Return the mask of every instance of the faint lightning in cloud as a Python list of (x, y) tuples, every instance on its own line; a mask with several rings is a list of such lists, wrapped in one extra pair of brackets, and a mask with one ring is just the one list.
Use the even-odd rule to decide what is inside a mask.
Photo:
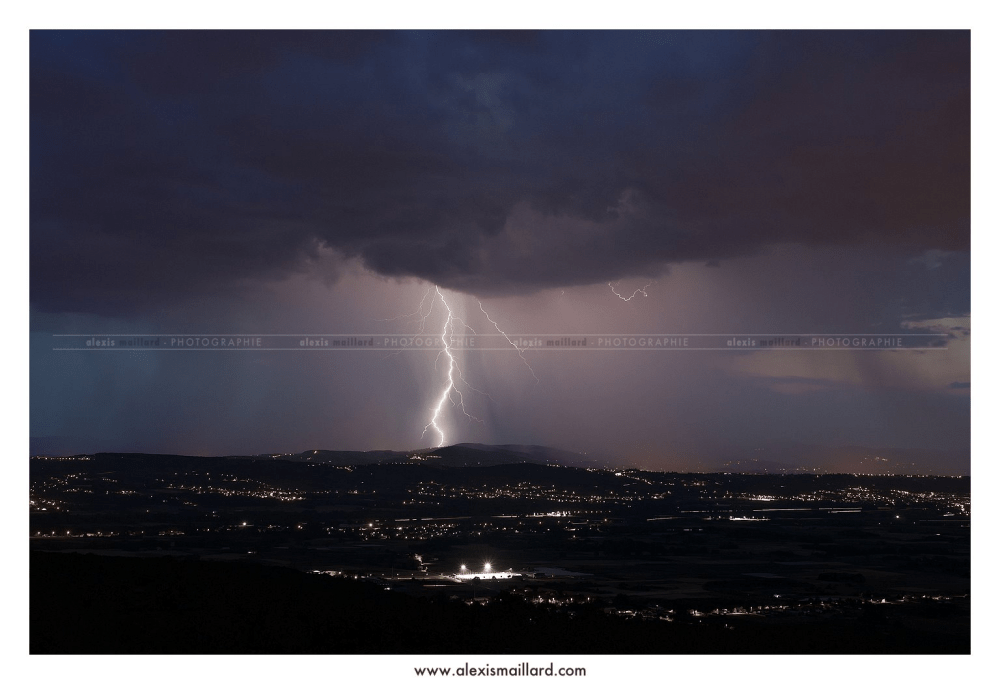
[[(426, 313), (423, 310), (424, 304), (430, 294), (432, 287), (428, 286), (423, 295), (416, 311), (391, 318), (379, 319), (374, 319), (379, 322), (387, 322), (407, 319), (416, 317), (420, 318), (419, 328), (415, 334), (419, 335), (423, 334), (427, 319), (433, 311), (434, 305), (434, 298), (432, 297)], [(388, 351), (384, 358), (388, 358), (402, 353), (402, 349)]]
[(539, 380), (533, 369), (524, 357), (522, 349), (517, 346), (489, 315), (485, 310), (480, 300), (477, 300), (481, 309), (488, 321), (494, 325), (498, 332), (500, 332), (515, 349), (518, 353), (521, 359), (528, 368), (536, 382), (536, 385), (539, 384)]
[(413, 312), (390, 318), (382, 319), (375, 319), (376, 321), (385, 322), (411, 318), (420, 316), (420, 327), (417, 334), (422, 334), (427, 319), (433, 311), (434, 299), (432, 298), (428, 309), (426, 313), (423, 312), (423, 307), (426, 300), (431, 291), (431, 286), (428, 286), (421, 299), (417, 310)]
[(625, 297), (616, 291), (614, 287), (615, 283), (609, 282), (608, 284), (614, 294), (624, 301), (629, 301), (641, 292), (644, 297), (648, 296), (646, 289), (656, 281), (650, 281), (644, 286), (634, 291), (631, 296)]

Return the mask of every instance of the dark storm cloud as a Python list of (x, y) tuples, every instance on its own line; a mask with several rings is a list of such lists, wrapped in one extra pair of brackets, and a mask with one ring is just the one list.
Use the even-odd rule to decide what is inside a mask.
[(328, 247), (385, 275), (418, 277), (483, 296), (655, 274), (671, 263), (697, 259), (709, 265), (777, 243), (870, 244), (906, 253), (966, 251), (969, 239), (969, 38), (967, 32), (547, 32), (391, 32), (32, 32), (31, 48), (31, 277), (33, 302), (41, 310), (127, 315), (307, 269)]

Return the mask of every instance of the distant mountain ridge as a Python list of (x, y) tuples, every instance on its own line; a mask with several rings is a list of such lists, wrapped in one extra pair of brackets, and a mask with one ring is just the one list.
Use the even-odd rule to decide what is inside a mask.
[[(694, 469), (671, 467), (672, 463), (665, 463), (657, 467), (653, 464), (622, 463), (613, 456), (599, 459), (587, 454), (538, 445), (460, 443), (453, 445), (404, 451), (386, 450), (309, 450), (298, 453), (229, 454), (218, 458), (309, 463), (356, 467), (407, 463), (452, 468), (524, 464), (621, 470), (633, 468), (658, 472), (775, 474), (809, 473), (814, 474), (942, 475), (968, 476), (968, 450), (902, 449), (857, 446), (829, 447), (790, 443), (773, 443), (750, 449), (732, 449), (733, 453), (706, 458)], [(213, 457), (172, 454), (108, 452), (97, 452), (90, 454), (63, 455), (37, 454), (31, 458), (52, 459), (86, 459), (95, 456), (113, 456), (141, 459), (178, 457), (200, 459)], [(951, 462), (958, 466), (942, 469), (942, 465)]]
[(345, 466), (357, 466), (389, 463), (420, 462), (448, 467), (481, 467), (522, 463), (576, 467), (596, 466), (597, 462), (582, 454), (538, 445), (489, 445), (474, 443), (461, 443), (453, 445), (409, 451), (351, 451), (309, 450), (295, 454), (271, 454), (249, 457), (318, 463)]

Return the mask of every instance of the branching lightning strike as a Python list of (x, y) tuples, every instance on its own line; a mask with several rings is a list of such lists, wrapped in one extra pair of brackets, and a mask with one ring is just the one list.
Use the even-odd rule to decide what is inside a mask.
[[(482, 394), (492, 400), (490, 395), (470, 385), (465, 379), (453, 352), (456, 322), (473, 333), (478, 334), (469, 324), (454, 314), (439, 286), (433, 286), (435, 295), (431, 295), (431, 286), (426, 289), (416, 311), (392, 318), (377, 320), (390, 321), (419, 317), (420, 323), (418, 334), (423, 334), (427, 320), (433, 312), (435, 299), (439, 299), (447, 314), (440, 335), (442, 349), (435, 359), (435, 369), (442, 355), (447, 359), (446, 384), (431, 412), (431, 417), (421, 433), (422, 438), (430, 429), (438, 434), (438, 448), (445, 446), (447, 438), (440, 421), (446, 401), (461, 409), (464, 416), (483, 424), (481, 419), (469, 413), (465, 405), (464, 396), (456, 383), (456, 374), (459, 381), (469, 389)], [(522, 349), (502, 330), (485, 309), (481, 301), (477, 300), (481, 310), (486, 318), (517, 352), (522, 361), (531, 373), (536, 385), (540, 382), (532, 367), (525, 357)], [(651, 280), (627, 297), (615, 290), (615, 286), (619, 281), (607, 283), (613, 294), (623, 301), (630, 301), (641, 293), (644, 297), (648, 297), (647, 288), (656, 282)], [(429, 294), (431, 298), (426, 313), (423, 309)], [(458, 397), (458, 402), (451, 396), (454, 392)], [(566, 293), (563, 289), (561, 296)]]
[(488, 321), (494, 325), (498, 332), (500, 332), (515, 349), (518, 353), (521, 359), (528, 368), (535, 380), (535, 385), (539, 384), (539, 380), (533, 369), (524, 356), (523, 350), (516, 345), (489, 315), (485, 310), (481, 302), (477, 300), (481, 309)]
[(614, 294), (624, 301), (629, 301), (641, 292), (644, 297), (649, 296), (645, 289), (656, 282), (651, 280), (644, 286), (634, 291), (631, 296), (625, 297), (615, 290), (614, 283), (610, 282), (608, 284)]
[[(419, 335), (423, 334), (427, 319), (433, 311), (435, 298), (431, 297), (430, 306), (425, 314), (423, 310), (424, 304), (431, 291), (431, 286), (427, 286), (416, 311), (391, 318), (379, 319), (374, 319), (379, 322), (388, 322), (406, 319), (420, 316), (420, 321), (419, 328), (415, 334)], [(400, 354), (403, 350), (395, 350), (387, 352), (386, 358)]]
[[(452, 352), (455, 332), (455, 321), (459, 321), (463, 326), (472, 330), (464, 321), (454, 315), (439, 287), (435, 286), (436, 293), (448, 314), (442, 328), (441, 339), (443, 348), (436, 358), (435, 367), (442, 354), (447, 358), (448, 367), (447, 376), (447, 383), (436, 405), (433, 409), (430, 422), (424, 427), (421, 437), (430, 429), (435, 430), (440, 438), (437, 447), (445, 446), (446, 436), (442, 428), (437, 422), (447, 399), (451, 400), (453, 405), (459, 406), (465, 416), (482, 424), (482, 420), (468, 413), (465, 407), (464, 396), (456, 385), (454, 375), (458, 374), (460, 380), (469, 388), (478, 391), (466, 382), (462, 376), (461, 371)], [(457, 403), (450, 397), (453, 392), (458, 395), (459, 400)]]
[(388, 322), (420, 316), (420, 327), (417, 334), (422, 334), (424, 329), (427, 318), (429, 317), (433, 310), (434, 299), (432, 298), (427, 314), (423, 312), (423, 307), (431, 290), (429, 285), (421, 299), (417, 310), (413, 312), (390, 318), (380, 319), (373, 319), (379, 322)]
[[(454, 348), (455, 326), (456, 321), (460, 322), (464, 327), (476, 334), (475, 330), (460, 318), (456, 316), (449, 310), (451, 320), (450, 325), (446, 320), (446, 330), (450, 328), (448, 347)], [(484, 421), (468, 412), (465, 407), (464, 396), (457, 386), (452, 389), (459, 397), (459, 401), (455, 402), (449, 395), (452, 405), (461, 408), (464, 415), (473, 420), (482, 424)], [(454, 371), (457, 373), (459, 381), (469, 389), (485, 396), (492, 401), (492, 397), (487, 393), (476, 388), (466, 381), (459, 365), (457, 361), (454, 361)], [(435, 358), (435, 370), (437, 367), (437, 363), (444, 351), (443, 349)]]
[[(376, 320), (391, 321), (419, 318), (420, 323), (418, 334), (423, 334), (427, 321), (435, 307), (435, 303), (438, 299), (447, 314), (441, 330), (440, 338), (442, 349), (436, 356), (434, 366), (436, 370), (443, 355), (446, 360), (447, 368), (445, 385), (431, 411), (430, 421), (424, 426), (421, 438), (431, 429), (437, 434), (438, 440), (437, 447), (443, 447), (447, 441), (445, 430), (441, 423), (442, 413), (448, 401), (470, 419), (481, 423), (485, 422), (468, 412), (459, 383), (468, 389), (478, 393), (493, 401), (489, 394), (471, 385), (465, 380), (460, 366), (453, 351), (455, 348), (456, 324), (476, 335), (476, 330), (460, 317), (456, 316), (440, 288), (436, 286), (429, 286), (421, 299), (416, 311), (391, 318)], [(481, 310), (485, 317), (516, 351), (538, 385), (539, 379), (525, 357), (523, 351), (490, 316), (481, 303), (477, 300)], [(430, 301), (425, 312), (425, 305), (429, 295)]]

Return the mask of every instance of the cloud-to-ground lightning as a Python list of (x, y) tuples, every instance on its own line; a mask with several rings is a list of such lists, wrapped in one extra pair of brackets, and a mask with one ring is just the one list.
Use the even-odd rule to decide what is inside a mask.
[[(455, 313), (439, 286), (432, 285), (428, 287), (421, 299), (418, 308), (413, 312), (378, 321), (392, 321), (419, 318), (419, 334), (423, 333), (428, 319), (434, 310), (436, 302), (440, 301), (446, 315), (441, 329), (440, 338), (441, 349), (436, 356), (434, 367), (438, 369), (438, 361), (443, 357), (446, 361), (446, 371), (445, 384), (432, 407), (430, 419), (423, 429), (421, 438), (430, 430), (437, 434), (438, 440), (437, 447), (442, 447), (448, 442), (442, 418), (448, 400), (469, 419), (481, 423), (485, 422), (468, 411), (465, 402), (465, 397), (459, 385), (480, 394), (492, 401), (491, 395), (473, 386), (466, 380), (454, 351), (456, 347), (455, 336), (464, 334), (465, 329), (476, 335), (476, 330)], [(488, 313), (481, 302), (477, 300), (481, 310), (485, 317), (515, 350), (535, 380), (536, 385), (540, 382), (533, 368), (525, 357), (522, 349), (517, 345)], [(456, 324), (461, 329), (456, 333)], [(430, 301), (425, 310), (429, 295)]]
[(521, 359), (528, 368), (535, 380), (537, 385), (539, 380), (533, 369), (524, 356), (522, 349), (517, 346), (489, 315), (485, 310), (480, 300), (477, 300), (481, 309), (488, 321), (494, 325), (498, 332), (500, 332), (515, 349), (518, 353)]
[[(469, 330), (474, 334), (477, 334), (475, 330), (463, 320), (455, 315), (445, 301), (445, 306), (449, 313), (450, 321), (446, 321), (445, 326), (446, 331), (450, 328), (449, 341), (446, 347), (450, 352), (450, 348), (454, 348), (455, 326), (456, 321)], [(452, 389), (458, 396), (460, 400), (456, 403), (452, 398), (452, 405), (456, 406), (462, 409), (463, 414), (476, 422), (483, 423), (484, 421), (468, 412), (465, 407), (464, 396), (457, 386)], [(456, 359), (454, 362), (454, 371), (457, 373), (459, 381), (469, 389), (485, 396), (492, 401), (492, 397), (487, 393), (482, 391), (468, 383), (465, 379), (460, 366)], [(437, 361), (444, 352), (444, 350), (437, 355), (435, 362), (435, 369), (437, 366)], [(442, 301), (444, 301), (443, 294), (441, 295)]]
[(645, 289), (656, 282), (651, 280), (644, 286), (634, 291), (630, 296), (626, 297), (619, 293), (615, 290), (614, 283), (610, 282), (608, 284), (614, 294), (624, 301), (629, 301), (641, 292), (645, 298), (648, 294)]
[(446, 401), (450, 399), (452, 392), (456, 393), (459, 399), (457, 403), (452, 399), (452, 403), (460, 408), (465, 416), (480, 423), (484, 421), (468, 413), (465, 407), (464, 396), (455, 383), (455, 374), (457, 373), (461, 381), (469, 388), (479, 392), (465, 381), (452, 351), (453, 340), (455, 333), (454, 327), (457, 320), (462, 326), (474, 330), (459, 318), (454, 315), (439, 287), (435, 286), (436, 293), (447, 313), (441, 335), (442, 351), (437, 355), (438, 360), (442, 354), (447, 358), (448, 367), (447, 374), (447, 383), (437, 403), (432, 410), (431, 420), (424, 428), (421, 437), (430, 429), (435, 430), (440, 438), (437, 447), (444, 446), (447, 438), (443, 429), (438, 422)]

